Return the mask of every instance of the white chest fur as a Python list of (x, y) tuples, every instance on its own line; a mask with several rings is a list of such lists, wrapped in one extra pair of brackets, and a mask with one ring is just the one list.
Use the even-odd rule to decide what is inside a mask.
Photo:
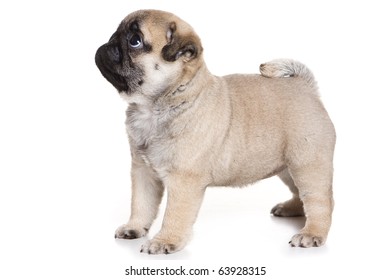
[(133, 153), (135, 152), (144, 162), (148, 166), (152, 167), (156, 170), (163, 166), (165, 167), (169, 166), (168, 162), (172, 162), (173, 153), (172, 144), (172, 120), (177, 114), (178, 109), (156, 101), (141, 95), (135, 95), (126, 101), (130, 101), (129, 106), (126, 112), (126, 127)]
[(127, 132), (129, 136), (135, 145), (138, 150), (146, 150), (151, 143), (155, 137), (159, 135), (159, 128), (161, 124), (161, 119), (160, 112), (156, 111), (152, 103), (147, 100), (146, 98), (140, 97), (138, 102), (130, 103), (128, 108), (126, 112), (127, 117), (126, 120), (126, 126)]

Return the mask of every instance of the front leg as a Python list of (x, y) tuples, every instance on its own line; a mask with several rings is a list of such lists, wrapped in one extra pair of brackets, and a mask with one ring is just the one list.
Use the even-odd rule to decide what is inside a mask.
[(164, 190), (162, 182), (157, 177), (155, 172), (144, 164), (133, 159), (131, 175), (132, 183), (131, 215), (128, 223), (121, 226), (116, 230), (115, 238), (130, 239), (140, 238), (146, 235), (153, 222), (157, 215), (159, 206), (161, 202)]
[(186, 244), (190, 235), (202, 202), (205, 190), (205, 185), (199, 177), (195, 175), (186, 173), (169, 175), (166, 181), (164, 181), (167, 187), (168, 194), (167, 205), (161, 230), (159, 232), (153, 239), (142, 246), (141, 252), (152, 254), (166, 254), (175, 252), (181, 250)]

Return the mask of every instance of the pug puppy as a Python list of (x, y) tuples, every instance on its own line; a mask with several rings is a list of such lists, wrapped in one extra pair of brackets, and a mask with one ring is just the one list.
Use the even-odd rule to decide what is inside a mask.
[(126, 125), (132, 158), (131, 178), (132, 182), (131, 215), (129, 221), (117, 229), (115, 238), (133, 239), (145, 236), (155, 219), (165, 188), (167, 192), (167, 204), (161, 229), (154, 238), (143, 245), (140, 252), (152, 254), (173, 253), (184, 248), (198, 213), (206, 188), (210, 186), (243, 186), (276, 175), (288, 186), (292, 193), (292, 199), (278, 204), (271, 210), (272, 215), (284, 217), (306, 215), (305, 227), (290, 240), (291, 247), (318, 247), (325, 243), (331, 223), (333, 204), (332, 192), (333, 156), (335, 141), (334, 127), (319, 97), (315, 80), (310, 70), (300, 63), (292, 60), (276, 60), (260, 65), (261, 74), (245, 75), (236, 74), (222, 77), (214, 76), (209, 72), (202, 56), (203, 50), (201, 41), (190, 25), (171, 13), (153, 10), (141, 10), (128, 15), (121, 23), (108, 42), (98, 49), (95, 57), (96, 63), (102, 74), (118, 91), (120, 96), (128, 103)]

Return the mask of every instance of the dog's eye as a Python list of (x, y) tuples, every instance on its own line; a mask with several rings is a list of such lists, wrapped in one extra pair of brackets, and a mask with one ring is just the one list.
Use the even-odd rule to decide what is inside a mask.
[(133, 48), (138, 48), (142, 47), (143, 44), (141, 36), (137, 34), (133, 34), (128, 37), (128, 41), (129, 45)]

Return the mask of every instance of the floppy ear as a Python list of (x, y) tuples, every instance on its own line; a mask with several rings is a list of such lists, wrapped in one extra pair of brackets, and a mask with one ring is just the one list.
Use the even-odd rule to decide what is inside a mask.
[(198, 37), (194, 34), (190, 34), (180, 35), (176, 30), (176, 25), (173, 21), (169, 26), (169, 28), (167, 32), (167, 36), (168, 44), (163, 47), (162, 52), (163, 57), (166, 61), (173, 62), (177, 60), (182, 56), (186, 62), (191, 60), (197, 57), (202, 51), (201, 43)]

